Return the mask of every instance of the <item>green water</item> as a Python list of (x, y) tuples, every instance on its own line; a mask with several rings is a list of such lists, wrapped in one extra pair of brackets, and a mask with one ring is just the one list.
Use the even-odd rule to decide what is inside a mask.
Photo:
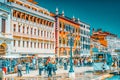
[(107, 80), (120, 80), (120, 75), (116, 75), (110, 78), (104, 79)]

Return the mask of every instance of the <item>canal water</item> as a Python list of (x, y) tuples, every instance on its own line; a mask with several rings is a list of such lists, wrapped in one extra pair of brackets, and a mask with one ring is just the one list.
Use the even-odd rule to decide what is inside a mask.
[(105, 79), (106, 80), (120, 80), (120, 75), (114, 75), (113, 77)]

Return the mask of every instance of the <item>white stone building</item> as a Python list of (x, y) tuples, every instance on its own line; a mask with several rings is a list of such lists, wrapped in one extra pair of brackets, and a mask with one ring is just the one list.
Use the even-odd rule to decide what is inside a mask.
[(83, 22), (80, 22), (80, 33), (81, 43), (80, 41), (81, 45), (80, 48), (81, 46), (81, 56), (89, 56), (90, 54), (90, 25), (87, 24)]
[(13, 39), (11, 42), (11, 47), (10, 45), (11, 51), (11, 55), (22, 56), (31, 55), (29, 56), (36, 55), (42, 57), (54, 56), (55, 54), (55, 32), (54, 34), (55, 29), (54, 25), (55, 21), (53, 17), (50, 16), (50, 12), (48, 10), (41, 7), (35, 4), (37, 3), (32, 0), (1, 0), (3, 3), (9, 5), (11, 8), (11, 14), (10, 19), (11, 19), (9, 24), (7, 25), (10, 26), (6, 29), (11, 29), (11, 32)]
[(11, 53), (11, 45), (12, 47), (11, 42), (13, 38), (11, 33), (10, 22), (11, 11), (10, 6), (9, 6), (5, 4), (0, 0), (0, 56), (1, 56), (5, 55), (3, 56), (8, 55)]
[(116, 50), (120, 50), (120, 39), (116, 36), (110, 35), (106, 37), (106, 39), (108, 43), (108, 47), (107, 47), (109, 52), (113, 55), (117, 55), (117, 54)]

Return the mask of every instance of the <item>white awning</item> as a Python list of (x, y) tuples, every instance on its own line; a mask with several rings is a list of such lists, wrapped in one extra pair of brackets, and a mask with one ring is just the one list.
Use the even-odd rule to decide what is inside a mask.
[(20, 56), (8, 55), (7, 56), (3, 56), (1, 57), (8, 58), (20, 58)]

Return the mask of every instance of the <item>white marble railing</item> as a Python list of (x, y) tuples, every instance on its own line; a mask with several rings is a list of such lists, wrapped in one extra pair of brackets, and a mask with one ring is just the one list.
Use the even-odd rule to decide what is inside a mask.
[(62, 28), (59, 28), (60, 31), (62, 31)]
[(12, 34), (10, 33), (0, 33), (0, 37), (9, 39), (13, 39)]
[(12, 21), (13, 20), (24, 23), (27, 24), (25, 23), (32, 25), (39, 27), (46, 30), (47, 29), (49, 29), (49, 31), (54, 31), (54, 27), (51, 27), (40, 24), (37, 24), (37, 23), (26, 20), (14, 17), (12, 17)]

